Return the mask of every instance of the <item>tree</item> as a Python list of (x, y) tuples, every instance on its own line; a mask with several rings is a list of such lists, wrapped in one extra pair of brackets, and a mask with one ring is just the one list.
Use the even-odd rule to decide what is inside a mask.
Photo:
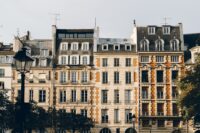
[(177, 84), (178, 87), (181, 91), (181, 96), (180, 94), (179, 102), (181, 107), (186, 109), (188, 113), (188, 117), (191, 117), (198, 113), (200, 113), (200, 56), (198, 56), (196, 60), (196, 62), (190, 71), (187, 71), (186, 75), (183, 77), (181, 79)]

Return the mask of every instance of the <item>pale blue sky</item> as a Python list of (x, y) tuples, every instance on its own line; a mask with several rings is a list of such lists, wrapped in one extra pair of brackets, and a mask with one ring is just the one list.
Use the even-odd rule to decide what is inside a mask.
[(12, 42), (13, 36), (17, 34), (17, 29), (19, 29), (20, 35), (24, 35), (28, 29), (31, 33), (32, 38), (51, 38), (51, 26), (54, 22), (52, 13), (60, 13), (60, 19), (57, 24), (58, 28), (93, 28), (94, 24), (95, 16), (97, 21), (97, 24), (100, 28), (100, 37), (129, 37), (132, 30), (133, 19), (137, 19), (136, 20), (137, 25), (162, 25), (164, 22), (164, 17), (171, 17), (167, 22), (172, 25), (182, 22), (184, 27), (184, 33), (200, 32), (199, 23), (200, 25), (200, 1), (198, 0), (0, 0), (0, 26), (0, 41), (8, 42)]

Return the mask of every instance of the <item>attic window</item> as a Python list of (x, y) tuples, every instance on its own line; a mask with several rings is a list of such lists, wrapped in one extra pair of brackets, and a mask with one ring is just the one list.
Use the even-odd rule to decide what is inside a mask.
[(121, 50), (120, 49), (120, 45), (119, 44), (115, 44), (114, 46), (114, 50), (117, 51)]
[(155, 27), (148, 27), (148, 34), (150, 35), (154, 35), (155, 33)]
[(108, 44), (104, 44), (103, 43), (102, 48), (103, 51), (107, 51), (108, 49)]
[(125, 45), (125, 50), (127, 51), (131, 51), (131, 45), (127, 44), (129, 45)]
[(168, 26), (164, 26), (163, 29), (163, 34), (168, 34), (166, 35), (170, 34), (170, 27)]

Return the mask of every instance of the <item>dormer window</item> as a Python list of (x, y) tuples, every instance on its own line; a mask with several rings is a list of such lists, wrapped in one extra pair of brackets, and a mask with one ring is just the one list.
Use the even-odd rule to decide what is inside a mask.
[(179, 40), (174, 37), (174, 39), (170, 41), (170, 47), (172, 51), (179, 51)]
[(144, 36), (144, 40), (143, 38), (140, 42), (140, 50), (143, 51), (149, 51), (149, 40), (147, 40)]
[(148, 27), (148, 34), (150, 35), (154, 35), (155, 33), (155, 27)]
[(163, 29), (163, 34), (168, 35), (170, 34), (170, 27), (168, 26), (164, 26)]
[(164, 51), (164, 40), (162, 38), (161, 40), (159, 36), (159, 40), (158, 38), (155, 42), (155, 50), (158, 51)]
[(61, 50), (68, 50), (68, 43), (66, 42), (62, 42), (61, 45)]
[(102, 48), (103, 51), (107, 51), (108, 49), (108, 44), (104, 44), (103, 43)]
[(72, 43), (71, 44), (71, 50), (78, 50), (78, 42), (74, 42)]
[(82, 50), (85, 51), (89, 50), (89, 42), (83, 42), (82, 45)]
[(41, 49), (40, 54), (42, 56), (46, 56), (44, 57), (49, 56), (49, 50), (47, 49)]
[(116, 44), (115, 43), (114, 48), (115, 51), (119, 51), (120, 49), (120, 44)]
[(126, 52), (127, 51), (131, 51), (131, 45), (130, 44), (126, 44), (125, 47)]

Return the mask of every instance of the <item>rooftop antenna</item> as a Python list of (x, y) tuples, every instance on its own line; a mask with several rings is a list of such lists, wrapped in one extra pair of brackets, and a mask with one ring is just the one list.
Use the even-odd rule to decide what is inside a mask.
[(60, 20), (60, 14), (58, 13), (48, 13), (53, 16), (53, 18), (54, 24), (52, 25), (57, 25), (58, 20)]
[(18, 27), (17, 29), (16, 33), (17, 31), (17, 35), (19, 38), (20, 34), (20, 31)]
[(164, 26), (165, 25), (169, 24), (166, 22), (172, 18), (169, 17), (165, 17), (163, 18), (164, 22)]
[(96, 16), (95, 18), (95, 28), (96, 26)]

